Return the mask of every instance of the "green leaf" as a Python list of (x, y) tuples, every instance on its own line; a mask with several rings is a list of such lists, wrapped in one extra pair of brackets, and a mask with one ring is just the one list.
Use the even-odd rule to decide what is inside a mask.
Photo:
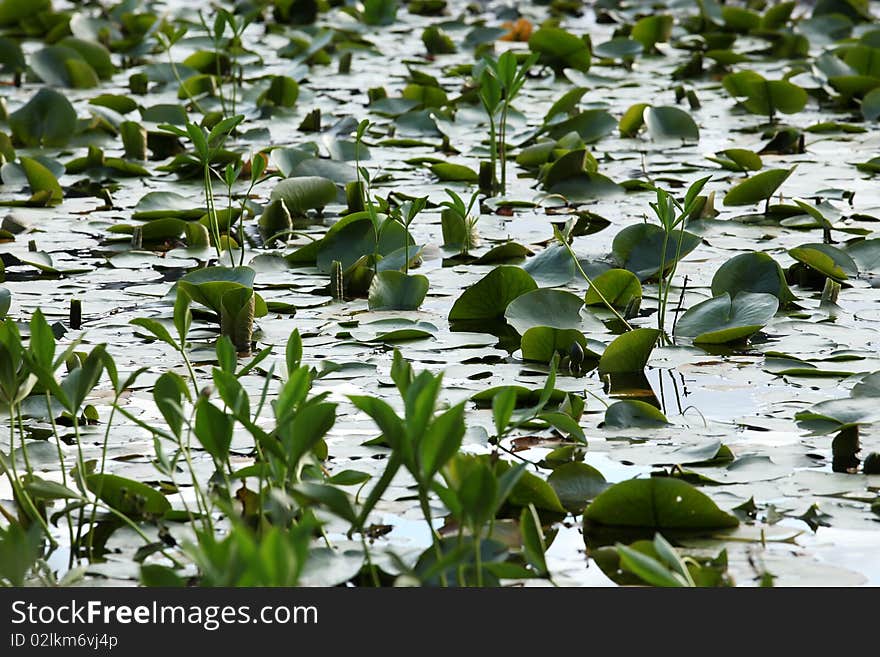
[(862, 100), (860, 108), (863, 116), (866, 121), (874, 121), (880, 118), (880, 88), (873, 90), (866, 94)]
[(313, 504), (318, 504), (325, 507), (334, 514), (356, 527), (358, 520), (357, 515), (347, 494), (333, 486), (311, 483), (301, 483), (292, 488), (292, 495), (302, 504), (309, 506)]
[(87, 488), (94, 493), (104, 502), (117, 511), (133, 519), (160, 517), (172, 508), (167, 498), (158, 491), (143, 483), (107, 473), (86, 475), (85, 479)]
[(74, 108), (65, 96), (54, 90), (47, 88), (42, 88), (22, 107), (9, 115), (9, 124), (14, 136), (25, 145), (30, 147), (43, 146), (64, 147), (77, 130), (77, 117)]
[(525, 293), (537, 289), (537, 285), (528, 273), (518, 266), (502, 265), (494, 269), (477, 282), (466, 289), (453, 304), (449, 314), (449, 321), (502, 319), (510, 302)]
[(431, 165), (431, 171), (440, 181), (447, 182), (459, 182), (475, 184), (479, 181), (479, 175), (467, 166), (446, 162), (436, 163)]
[(653, 477), (645, 479), (632, 479), (615, 484), (601, 494), (589, 505), (584, 513), (585, 521), (600, 525), (664, 530), (703, 530), (735, 527), (739, 524), (736, 518), (720, 510), (710, 498), (689, 484), (679, 479), (667, 477)]
[(769, 199), (794, 171), (795, 167), (789, 169), (772, 169), (757, 174), (743, 181), (730, 190), (724, 198), (724, 206), (730, 206), (751, 205)]
[(529, 39), (528, 44), (531, 51), (539, 54), (539, 64), (550, 66), (558, 71), (569, 68), (584, 72), (589, 70), (591, 62), (590, 51), (586, 41), (560, 28), (552, 27), (542, 27), (533, 33)]
[(644, 120), (649, 132), (654, 139), (661, 140), (677, 139), (698, 141), (700, 136), (698, 127), (691, 116), (682, 109), (672, 106), (647, 106), (644, 110)]
[(200, 397), (195, 406), (195, 422), (194, 431), (197, 439), (204, 449), (217, 461), (222, 463), (228, 458), (234, 422), (232, 417), (215, 406), (204, 397)]
[(37, 499), (45, 500), (68, 499), (81, 499), (82, 497), (78, 492), (74, 491), (58, 482), (47, 480), (34, 476), (28, 478), (24, 486), (30, 495)]
[(153, 385), (153, 399), (174, 436), (180, 437), (184, 421), (183, 410), (183, 399), (189, 399), (189, 390), (184, 379), (174, 372), (169, 371), (162, 374)]
[(51, 0), (0, 0), (0, 25), (5, 26), (14, 24), (44, 12), (51, 14)]
[(658, 587), (682, 587), (687, 585), (680, 576), (670, 570), (660, 562), (652, 557), (640, 551), (624, 545), (618, 545), (617, 550), (620, 560), (621, 567), (631, 572), (648, 584)]
[(795, 298), (788, 286), (782, 268), (769, 254), (760, 252), (738, 254), (720, 266), (712, 279), (711, 289), (714, 296), (719, 296), (727, 292), (732, 298), (743, 292), (762, 293), (771, 294), (777, 297), (782, 305), (790, 304)]
[(600, 358), (598, 367), (600, 374), (637, 373), (642, 372), (660, 335), (660, 331), (656, 329), (644, 328), (638, 328), (619, 336), (607, 347)]
[(734, 148), (735, 149), (727, 149), (716, 153), (716, 157), (706, 157), (711, 161), (718, 163), (723, 167), (730, 170), (743, 172), (748, 171), (758, 171), (763, 167), (763, 163), (759, 155), (750, 150)]
[(20, 163), (25, 173), (32, 192), (36, 194), (41, 192), (48, 193), (51, 205), (59, 203), (63, 200), (64, 193), (57, 179), (53, 173), (41, 163), (34, 159), (29, 157), (21, 157)]
[(793, 114), (801, 111), (806, 105), (808, 97), (805, 90), (786, 80), (760, 80), (754, 79), (745, 83), (747, 98), (741, 103), (750, 112), (767, 116), (771, 116), (778, 112), (786, 114)]
[(646, 50), (653, 50), (657, 43), (668, 41), (670, 37), (674, 20), (672, 16), (661, 14), (655, 14), (638, 20), (632, 27), (631, 38), (641, 43)]
[(510, 302), (504, 312), (504, 319), (521, 335), (533, 327), (544, 326), (561, 329), (583, 329), (588, 316), (584, 314), (584, 301), (576, 295), (567, 291), (549, 288), (538, 288), (520, 295)]
[(150, 318), (135, 318), (128, 323), (143, 328), (161, 341), (171, 346), (176, 350), (180, 350), (180, 348), (165, 325), (158, 321)]
[(637, 276), (629, 270), (623, 269), (611, 269), (592, 279), (593, 284), (588, 290), (585, 296), (585, 305), (590, 306), (605, 305), (605, 300), (615, 308), (624, 310), (634, 299), (642, 299), (642, 288)]
[(12, 297), (11, 293), (8, 289), (4, 287), (0, 287), (0, 319), (5, 318), (11, 305), (11, 301)]
[(163, 587), (168, 588), (173, 587), (178, 588), (186, 586), (185, 580), (175, 572), (172, 568), (158, 564), (141, 564), (140, 571), (140, 582), (142, 586), (149, 587)]
[(651, 106), (647, 103), (637, 103), (630, 106), (621, 118), (618, 125), (620, 136), (631, 138), (636, 136), (644, 124), (644, 111)]
[(693, 306), (680, 316), (675, 326), (675, 334), (694, 338), (694, 343), (711, 344), (721, 344), (744, 340), (758, 331), (772, 319), (779, 307), (779, 300), (774, 294), (746, 292), (742, 291), (732, 298), (727, 292)]
[(791, 257), (821, 274), (838, 282), (843, 282), (851, 276), (855, 277), (858, 273), (858, 267), (851, 257), (845, 252), (830, 245), (819, 243), (803, 244), (788, 251)]
[(52, 86), (82, 89), (97, 87), (100, 81), (97, 73), (79, 53), (71, 48), (59, 45), (50, 45), (36, 52), (30, 57), (30, 65), (35, 74), (45, 83)]
[(665, 415), (653, 405), (637, 400), (622, 400), (612, 403), (605, 411), (604, 428), (629, 429), (627, 428), (653, 428), (668, 425), (669, 423)]
[(280, 430), (281, 438), (284, 445), (288, 462), (288, 467), (295, 468), (304, 455), (313, 450), (332, 428), (336, 420), (336, 404), (330, 403), (312, 403), (298, 411), (289, 427), (285, 427)]
[(537, 326), (527, 329), (522, 337), (520, 346), (524, 360), (548, 363), (557, 355), (568, 356), (574, 343), (578, 344), (588, 357), (597, 359), (599, 357), (587, 345), (587, 341), (583, 333), (576, 329), (563, 329), (541, 326)]
[(429, 281), (425, 275), (408, 275), (402, 272), (392, 270), (390, 271), (381, 271), (373, 277), (368, 294), (368, 302), (370, 310), (417, 310), (421, 305), (428, 291)]
[[(615, 237), (612, 244), (612, 253), (616, 260), (626, 269), (632, 272), (642, 281), (655, 278), (660, 274), (660, 269), (663, 265), (667, 270), (675, 264), (677, 254), (681, 260), (695, 249), (701, 242), (700, 237), (687, 231), (680, 232), (676, 230), (669, 234), (661, 227), (655, 224), (638, 223), (623, 228)], [(662, 256), (664, 241), (666, 242), (666, 256), (664, 261)], [(679, 249), (679, 238), (681, 238), (681, 245)]]
[(570, 462), (555, 468), (548, 478), (548, 482), (554, 490), (565, 509), (573, 513), (581, 513), (588, 502), (605, 490), (610, 485), (596, 468), (581, 462)]
[(565, 513), (565, 509), (562, 505), (554, 489), (544, 479), (526, 471), (522, 471), (511, 491), (507, 499), (508, 503), (514, 506), (525, 507), (533, 505), (538, 509), (558, 513)]
[(644, 46), (640, 41), (624, 37), (618, 37), (597, 45), (593, 48), (593, 54), (599, 57), (609, 59), (620, 59), (624, 60), (634, 58), (639, 55), (644, 51)]
[(465, 403), (462, 402), (443, 413), (432, 422), (419, 441), (419, 456), (423, 481), (430, 481), (433, 477), (458, 451), (465, 433), (464, 410)]
[(534, 568), (539, 575), (545, 575), (548, 571), (545, 554), (547, 548), (538, 514), (534, 506), (530, 504), (522, 509), (519, 521), (519, 525), (523, 540), (523, 552), (527, 562)]

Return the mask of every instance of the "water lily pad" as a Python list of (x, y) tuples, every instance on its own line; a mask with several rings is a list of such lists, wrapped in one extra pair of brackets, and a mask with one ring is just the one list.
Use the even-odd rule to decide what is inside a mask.
[[(625, 227), (615, 236), (612, 246), (612, 254), (622, 267), (632, 272), (642, 281), (653, 278), (660, 273), (661, 265), (668, 269), (676, 262), (676, 255), (683, 258), (693, 251), (700, 243), (700, 237), (687, 231), (675, 231), (668, 236), (663, 228), (654, 224), (640, 223)], [(661, 262), (664, 242), (666, 242), (666, 255), (665, 262)]]
[(755, 175), (743, 181), (730, 190), (724, 198), (724, 206), (731, 206), (749, 205), (768, 200), (793, 172), (795, 167), (789, 169), (772, 169)]
[(576, 343), (580, 346), (586, 357), (595, 359), (599, 357), (588, 346), (588, 342), (583, 333), (577, 329), (565, 329), (543, 326), (535, 326), (525, 331), (522, 336), (520, 348), (524, 360), (549, 363), (555, 355), (568, 356), (571, 352), (572, 346)]
[(726, 293), (733, 298), (742, 292), (763, 293), (771, 294), (777, 297), (782, 305), (792, 302), (795, 298), (789, 288), (781, 267), (769, 254), (758, 252), (738, 254), (722, 264), (713, 277), (711, 285), (712, 295), (719, 296)]
[(71, 104), (63, 94), (48, 88), (42, 88), (22, 107), (9, 115), (9, 124), (15, 137), (27, 146), (65, 146), (75, 132), (77, 123), (76, 113)]
[(541, 326), (563, 329), (582, 329), (585, 321), (584, 308), (584, 301), (575, 294), (563, 290), (540, 288), (518, 295), (505, 309), (504, 316), (507, 322), (522, 335), (530, 328)]
[(631, 271), (624, 269), (611, 269), (592, 279), (594, 283), (588, 290), (585, 296), (585, 304), (589, 306), (604, 306), (606, 302), (618, 309), (624, 309), (635, 299), (642, 299), (642, 288), (638, 277)]
[(580, 462), (571, 462), (562, 465), (554, 469), (547, 480), (556, 493), (563, 506), (572, 513), (580, 513), (587, 504), (591, 500), (608, 488), (609, 484), (599, 470), (587, 464)]
[(589, 70), (591, 62), (590, 50), (586, 41), (565, 30), (555, 27), (542, 27), (533, 33), (528, 41), (529, 48), (540, 55), (539, 63), (550, 66), (559, 71), (569, 68), (584, 72)]
[(449, 321), (502, 319), (509, 304), (518, 297), (537, 288), (537, 284), (527, 272), (518, 266), (502, 265), (494, 269), (464, 292), (454, 303), (449, 314)]
[(623, 400), (612, 403), (605, 411), (604, 428), (624, 429), (631, 428), (648, 428), (666, 426), (669, 422), (664, 414), (654, 406), (645, 402), (637, 400)]
[(799, 246), (789, 250), (789, 255), (799, 262), (821, 274), (838, 282), (842, 282), (858, 274), (858, 267), (851, 257), (845, 252), (831, 245), (819, 243), (812, 243)]
[(675, 326), (676, 335), (692, 337), (695, 343), (710, 344), (721, 344), (744, 340), (763, 328), (774, 316), (779, 306), (779, 300), (774, 294), (746, 292), (740, 292), (732, 298), (726, 293), (693, 306), (680, 316)]
[(677, 139), (698, 141), (700, 136), (699, 129), (692, 117), (682, 109), (672, 106), (649, 106), (644, 109), (643, 118), (649, 132), (654, 139), (661, 140)]
[(374, 310), (417, 310), (422, 303), (427, 293), (429, 286), (429, 279), (423, 275), (408, 275), (399, 271), (382, 271), (374, 276), (370, 286), (368, 297), (369, 309)]
[(338, 192), (336, 185), (329, 179), (316, 176), (303, 176), (299, 177), (288, 178), (279, 182), (271, 192), (270, 200), (282, 200), (290, 213), (294, 215), (301, 215), (311, 209), (320, 209), (336, 200)]
[(663, 477), (655, 477), (646, 479), (633, 479), (615, 484), (598, 496), (586, 509), (583, 516), (586, 522), (609, 526), (667, 530), (703, 530), (736, 527), (739, 523), (735, 517), (722, 511), (709, 497), (691, 485), (678, 479)]
[(599, 370), (600, 374), (638, 373), (643, 371), (656, 343), (660, 336), (660, 331), (656, 329), (644, 328), (638, 328), (618, 336), (605, 350), (599, 362)]

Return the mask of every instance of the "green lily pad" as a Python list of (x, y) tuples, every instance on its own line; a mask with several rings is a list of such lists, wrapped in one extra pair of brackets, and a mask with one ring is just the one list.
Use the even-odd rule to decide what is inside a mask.
[(838, 282), (842, 282), (858, 275), (858, 267), (850, 255), (834, 246), (820, 243), (811, 243), (802, 245), (789, 250), (789, 255), (796, 260), (821, 274)]
[(467, 166), (451, 163), (444, 162), (431, 165), (431, 171), (440, 181), (451, 182), (477, 183), (479, 179), (479, 175)]
[(580, 462), (570, 462), (555, 468), (548, 478), (547, 481), (556, 493), (562, 505), (569, 511), (573, 513), (580, 513), (589, 501), (593, 499), (607, 489), (610, 485), (600, 471), (590, 465)]
[[(177, 282), (185, 290), (192, 300), (209, 308), (219, 315), (221, 314), (223, 296), (230, 291), (239, 288), (252, 288), (255, 277), (255, 271), (249, 267), (231, 267), (215, 266), (195, 270), (188, 273)], [(259, 295), (255, 295), (255, 310), (254, 315), (258, 317), (266, 315), (268, 311), (265, 303)]]
[(644, 122), (652, 138), (659, 140), (667, 140), (674, 139), (698, 141), (700, 136), (699, 129), (692, 117), (685, 110), (672, 106), (649, 106), (644, 109)]
[(539, 63), (553, 68), (558, 71), (569, 68), (584, 72), (589, 70), (591, 62), (590, 50), (586, 41), (565, 30), (555, 27), (542, 27), (533, 33), (529, 39), (528, 44), (531, 51), (540, 54)]
[(652, 405), (638, 400), (621, 400), (613, 403), (606, 409), (604, 421), (604, 428), (626, 429), (631, 428), (653, 428), (668, 425), (669, 421), (661, 411)]
[(92, 474), (85, 477), (86, 486), (108, 505), (127, 516), (131, 518), (159, 517), (171, 509), (171, 504), (165, 496), (155, 489), (141, 482), (109, 474)]
[(721, 295), (693, 306), (680, 316), (675, 326), (676, 335), (692, 337), (695, 343), (712, 344), (722, 344), (744, 340), (763, 328), (774, 316), (779, 306), (779, 300), (774, 294), (746, 292), (739, 292), (733, 298), (726, 292)]
[(451, 308), (448, 319), (452, 321), (503, 319), (508, 304), (518, 297), (537, 288), (537, 284), (527, 272), (520, 267), (508, 265), (503, 265), (495, 268), (484, 277), (464, 291)]
[(707, 157), (707, 159), (716, 163), (729, 170), (742, 172), (751, 171), (758, 171), (763, 167), (763, 163), (759, 155), (747, 149), (733, 148), (735, 149), (727, 149), (716, 153), (715, 157)]
[(315, 176), (301, 176), (293, 178), (284, 179), (277, 184), (270, 194), (270, 200), (282, 200), (290, 213), (294, 215), (301, 215), (312, 209), (320, 209), (336, 200), (338, 192), (337, 188), (333, 181), (323, 177)]
[(763, 293), (771, 294), (777, 297), (782, 305), (788, 304), (796, 299), (790, 290), (781, 267), (769, 254), (761, 252), (752, 252), (737, 255), (727, 261), (718, 268), (712, 280), (711, 287), (713, 296), (719, 296), (727, 292), (732, 298), (742, 292)]
[(429, 282), (427, 277), (423, 275), (408, 275), (399, 271), (382, 271), (374, 276), (369, 289), (368, 301), (370, 310), (416, 310), (423, 302), (429, 287)]
[(505, 309), (504, 316), (507, 322), (522, 335), (530, 328), (541, 326), (562, 329), (583, 329), (585, 318), (583, 314), (584, 301), (575, 294), (561, 290), (546, 288), (540, 288), (518, 295)]
[(772, 169), (755, 175), (743, 181), (730, 190), (724, 197), (724, 206), (734, 206), (749, 205), (768, 200), (794, 171), (795, 167), (789, 169)]
[(644, 328), (637, 328), (619, 336), (605, 349), (599, 362), (599, 374), (638, 373), (642, 372), (660, 335), (660, 331), (656, 329)]
[(521, 351), (523, 360), (547, 363), (551, 362), (555, 355), (569, 355), (574, 342), (578, 344), (585, 353), (585, 357), (594, 359), (598, 358), (598, 354), (594, 353), (588, 346), (588, 342), (582, 332), (576, 329), (565, 329), (543, 326), (537, 326), (527, 329), (521, 338)]
[(14, 136), (27, 146), (65, 146), (76, 131), (77, 123), (76, 113), (68, 99), (62, 94), (52, 89), (42, 88), (22, 107), (9, 115), (9, 124)]
[(615, 484), (598, 496), (587, 508), (584, 513), (585, 521), (599, 525), (664, 530), (704, 530), (736, 527), (739, 523), (735, 517), (722, 511), (709, 497), (691, 485), (678, 479), (665, 477), (655, 477), (646, 479), (633, 479)]
[[(620, 231), (615, 237), (612, 244), (612, 254), (622, 267), (634, 273), (641, 282), (656, 277), (660, 272), (661, 265), (671, 269), (676, 260), (676, 255), (683, 259), (701, 243), (700, 237), (687, 231), (681, 233), (677, 230), (667, 237), (665, 230), (655, 224), (640, 223), (628, 226)], [(664, 239), (666, 243), (666, 263), (660, 263)], [(682, 240), (680, 249), (678, 242), (680, 235)]]
[(592, 279), (594, 283), (588, 290), (585, 296), (585, 304), (589, 306), (604, 306), (605, 300), (615, 308), (620, 309), (626, 308), (634, 299), (642, 299), (642, 288), (638, 277), (631, 271), (624, 269), (611, 269)]

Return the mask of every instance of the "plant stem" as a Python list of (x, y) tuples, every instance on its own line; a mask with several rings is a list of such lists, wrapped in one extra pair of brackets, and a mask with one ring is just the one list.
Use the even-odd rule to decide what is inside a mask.
[(566, 239), (561, 236), (561, 234), (557, 234), (558, 240), (567, 250), (576, 268), (584, 280), (587, 282), (591, 289), (594, 289), (602, 302), (615, 316), (624, 326), (628, 330), (633, 330), (633, 328), (627, 321), (613, 306), (605, 297), (603, 293), (593, 284), (593, 282), (583, 269), (576, 255)]

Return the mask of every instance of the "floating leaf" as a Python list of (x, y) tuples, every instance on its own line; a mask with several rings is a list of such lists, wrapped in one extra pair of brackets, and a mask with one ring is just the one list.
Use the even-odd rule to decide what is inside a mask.
[(842, 282), (858, 274), (858, 267), (848, 254), (830, 245), (818, 243), (800, 245), (787, 251), (794, 259), (821, 274), (838, 282)]
[(663, 106), (657, 107), (649, 106), (644, 109), (644, 120), (649, 132), (654, 139), (662, 140), (664, 139), (699, 140), (699, 128), (690, 115), (685, 111), (673, 106)]
[(711, 284), (711, 288), (713, 296), (719, 296), (726, 293), (733, 298), (742, 292), (761, 293), (771, 294), (777, 297), (781, 305), (786, 305), (795, 299), (789, 288), (781, 267), (769, 254), (758, 252), (738, 254), (726, 262), (716, 271)]
[(597, 497), (587, 508), (584, 514), (585, 521), (600, 525), (665, 530), (704, 530), (736, 527), (739, 523), (735, 517), (724, 512), (707, 496), (689, 484), (678, 479), (666, 477), (654, 477), (646, 479), (633, 479), (615, 484)]
[[(668, 236), (663, 228), (654, 224), (641, 223), (628, 226), (620, 231), (614, 238), (612, 246), (612, 254), (622, 267), (632, 272), (642, 281), (656, 277), (660, 273), (661, 265), (667, 269), (672, 267), (676, 261), (676, 254), (681, 259), (693, 251), (700, 243), (700, 237), (687, 231), (681, 232), (677, 230)], [(663, 261), (664, 241), (666, 242), (665, 261)], [(681, 245), (679, 249), (679, 238), (681, 238)]]
[(502, 265), (494, 269), (480, 280), (465, 290), (463, 294), (455, 301), (449, 314), (449, 321), (502, 319), (510, 302), (520, 296), (537, 288), (536, 283), (526, 271), (516, 266)]
[(618, 309), (624, 309), (635, 299), (642, 299), (642, 288), (638, 277), (630, 271), (625, 269), (611, 269), (592, 279), (593, 283), (585, 295), (585, 304), (589, 306), (604, 306), (606, 302)]
[(576, 295), (567, 291), (544, 288), (539, 288), (522, 294), (513, 299), (507, 307), (504, 313), (505, 320), (522, 335), (530, 328), (541, 326), (563, 329), (579, 329), (583, 327), (585, 318), (582, 312), (584, 308), (584, 301)]
[(338, 192), (336, 185), (331, 180), (317, 176), (302, 176), (281, 180), (270, 193), (270, 200), (282, 200), (290, 213), (294, 215), (301, 215), (312, 209), (320, 209), (336, 200)]
[(429, 286), (428, 277), (421, 275), (410, 275), (397, 271), (382, 271), (374, 276), (370, 286), (368, 299), (370, 310), (417, 310), (422, 303), (427, 293)]
[(631, 428), (651, 428), (669, 425), (667, 418), (660, 410), (648, 403), (637, 400), (621, 400), (613, 403), (605, 411), (604, 428), (626, 429)]
[(552, 27), (542, 27), (532, 34), (528, 42), (531, 51), (540, 54), (539, 63), (550, 66), (558, 71), (568, 68), (584, 72), (589, 70), (591, 62), (590, 50), (586, 41), (560, 28)]
[(587, 464), (579, 462), (571, 462), (562, 465), (554, 469), (547, 481), (556, 492), (562, 505), (569, 511), (573, 513), (580, 513), (587, 504), (591, 500), (608, 488), (609, 484), (598, 470)]
[(152, 487), (140, 482), (110, 474), (92, 474), (85, 477), (86, 484), (90, 491), (94, 492), (100, 499), (111, 507), (131, 518), (160, 517), (172, 507), (166, 497)]
[(42, 88), (22, 107), (9, 115), (9, 124), (14, 136), (26, 146), (53, 146), (60, 147), (66, 145), (75, 132), (77, 123), (76, 112), (66, 97), (55, 90)]
[(695, 343), (712, 344), (721, 344), (743, 340), (757, 332), (772, 319), (779, 307), (779, 300), (774, 294), (746, 292), (740, 292), (732, 298), (726, 293), (693, 306), (680, 316), (675, 326), (675, 334), (687, 337), (692, 337)]
[(768, 200), (794, 171), (795, 167), (789, 169), (772, 169), (755, 175), (743, 181), (730, 190), (724, 198), (724, 206), (731, 206), (749, 205)]
[(656, 329), (644, 328), (638, 328), (619, 336), (606, 348), (599, 362), (599, 374), (638, 373), (643, 371), (660, 335), (660, 331)]

